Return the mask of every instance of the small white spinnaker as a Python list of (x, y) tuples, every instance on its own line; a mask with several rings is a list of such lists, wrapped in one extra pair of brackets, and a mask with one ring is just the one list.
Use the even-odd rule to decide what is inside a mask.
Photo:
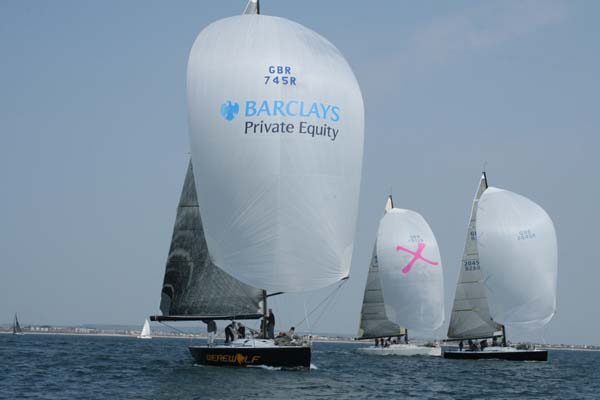
[(377, 241), (377, 253), (379, 264), (379, 272), (385, 304), (385, 310), (390, 320), (408, 329), (432, 331), (440, 327), (444, 321), (444, 302), (442, 265), (438, 245), (430, 227), (421, 215), (411, 210), (393, 208), (386, 213), (380, 222)]

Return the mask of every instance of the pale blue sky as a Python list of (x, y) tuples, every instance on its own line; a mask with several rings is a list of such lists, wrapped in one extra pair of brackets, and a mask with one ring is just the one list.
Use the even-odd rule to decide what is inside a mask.
[[(559, 276), (558, 313), (542, 334), (548, 342), (600, 344), (599, 270), (595, 248), (598, 235), (600, 115), (597, 104), (600, 91), (600, 3), (595, 1), (418, 1), (289, 1), (261, 0), (262, 12), (295, 20), (324, 35), (340, 49), (354, 69), (362, 89), (366, 108), (366, 148), (360, 214), (351, 279), (314, 330), (354, 334), (377, 223), (390, 186), (397, 206), (418, 211), (427, 219), (438, 239), (444, 264), (447, 317), (451, 308), (472, 197), (485, 161), (491, 184), (520, 193), (543, 205), (555, 222), (559, 240)], [(198, 32), (213, 20), (240, 13), (246, 0), (210, 1), (4, 1), (0, 1), (0, 185), (0, 322), (8, 323), (16, 310), (25, 324), (140, 323), (144, 316), (157, 311), (166, 257), (189, 152), (185, 95), (185, 75), (188, 52)], [(273, 302), (282, 324), (295, 323), (303, 317), (302, 298), (284, 295)], [(310, 294), (308, 308), (332, 289)], [(529, 336), (516, 333), (512, 337), (541, 339), (542, 331)]]

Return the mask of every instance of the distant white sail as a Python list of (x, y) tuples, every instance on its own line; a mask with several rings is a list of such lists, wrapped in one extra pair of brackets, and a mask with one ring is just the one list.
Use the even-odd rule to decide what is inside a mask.
[(342, 55), (329, 41), (307, 28), (286, 19), (262, 15), (242, 15), (219, 20), (203, 30), (195, 41), (189, 58), (187, 83), (191, 147), (200, 211), (209, 252), (215, 265), (247, 284), (272, 291), (299, 292), (328, 286), (349, 275), (357, 217), (363, 150), (364, 109), (361, 93), (353, 72)]
[(421, 215), (413, 211), (394, 208), (386, 213), (380, 222), (377, 241), (377, 253), (379, 264), (379, 271), (387, 315), (389, 319), (408, 329), (425, 330), (434, 330), (440, 327), (444, 321), (444, 311), (443, 276), (441, 258), (436, 240), (428, 224)]
[(138, 337), (138, 338), (147, 339), (152, 338), (151, 333), (151, 331), (149, 321), (150, 320), (146, 319), (143, 326), (141, 333)]
[(477, 205), (482, 194), (487, 188), (487, 183), (484, 175), (482, 175), (473, 201), (468, 228), (464, 251), (461, 263), (459, 275), (447, 337), (456, 339), (489, 337), (502, 328), (492, 320), (489, 310), (488, 301), (483, 283), (483, 275), (481, 271), (477, 240), (478, 235), (476, 230), (477, 212)]
[(554, 226), (548, 214), (538, 205), (525, 197), (509, 191), (490, 187), (482, 195), (478, 206), (477, 231), (479, 235), (478, 248), (484, 280), (492, 318), (500, 324), (520, 326), (528, 328), (536, 328), (544, 325), (554, 316), (556, 306), (557, 268), (557, 241)]

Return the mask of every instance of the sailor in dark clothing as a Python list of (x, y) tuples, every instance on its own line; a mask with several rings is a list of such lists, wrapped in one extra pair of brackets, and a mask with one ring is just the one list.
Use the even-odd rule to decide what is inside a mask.
[(459, 343), (459, 351), (461, 351), (462, 353), (464, 346), (462, 339)]
[(482, 352), (487, 346), (488, 348), (488, 343), (486, 339), (485, 339), (481, 341), (480, 342), (480, 348)]
[(235, 339), (235, 337), (234, 333), (236, 329), (236, 323), (237, 322), (233, 321), (228, 325), (226, 326), (225, 330), (225, 334), (226, 338), (225, 343), (227, 344), (231, 342)]
[(245, 327), (243, 324), (239, 323), (238, 322), (237, 329), (238, 338), (243, 339), (245, 338)]
[(468, 341), (469, 351), (477, 351), (478, 349), (476, 344), (470, 339)]
[(275, 318), (275, 317), (273, 313), (271, 308), (270, 310), (269, 308), (269, 314), (267, 318), (267, 324), (268, 338), (270, 339), (274, 339)]

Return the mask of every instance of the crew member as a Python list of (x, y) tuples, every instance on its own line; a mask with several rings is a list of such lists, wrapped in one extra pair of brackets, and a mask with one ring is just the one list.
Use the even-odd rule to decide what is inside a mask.
[(294, 340), (296, 336), (295, 333), (295, 327), (291, 327), (289, 331), (287, 332), (287, 336), (292, 340)]
[(238, 338), (241, 339), (245, 339), (245, 327), (243, 324), (238, 322), (237, 330)]
[(269, 308), (269, 314), (267, 318), (267, 324), (268, 338), (270, 339), (274, 339), (275, 318), (275, 317), (273, 313), (271, 308), (270, 310)]
[(217, 327), (215, 321), (211, 319), (212, 320), (203, 320), (203, 322), (208, 325), (207, 326), (208, 346), (212, 346), (214, 343), (214, 339), (216, 335), (217, 329)]
[(228, 325), (226, 326), (225, 330), (225, 334), (226, 338), (225, 343), (227, 344), (231, 342), (235, 339), (235, 337), (234, 333), (236, 329), (236, 323), (237, 322), (233, 321)]

